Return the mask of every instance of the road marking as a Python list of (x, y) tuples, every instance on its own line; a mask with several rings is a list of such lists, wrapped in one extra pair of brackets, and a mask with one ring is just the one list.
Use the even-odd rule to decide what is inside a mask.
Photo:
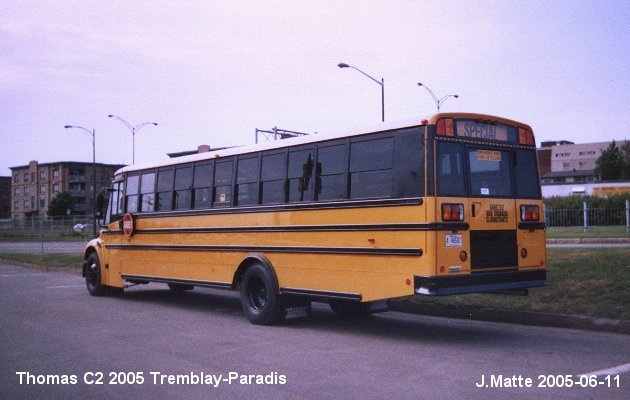
[(0, 278), (20, 277), (29, 276), (40, 276), (45, 275), (47, 274), (37, 273), (33, 273), (31, 274), (25, 273), (21, 274), (0, 274)]
[(69, 288), (83, 287), (86, 285), (62, 285), (58, 286), (53, 286), (45, 287), (48, 289), (52, 289)]
[(581, 374), (581, 376), (589, 376), (596, 375), (594, 376), (611, 375), (618, 375), (626, 372), (630, 372), (630, 363), (606, 369), (592, 372)]

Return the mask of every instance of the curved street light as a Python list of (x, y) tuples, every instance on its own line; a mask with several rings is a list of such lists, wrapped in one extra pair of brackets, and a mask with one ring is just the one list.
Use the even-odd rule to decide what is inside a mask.
[(152, 124), (155, 126), (159, 125), (155, 122), (144, 122), (139, 124), (135, 126), (132, 125), (122, 118), (113, 114), (109, 114), (108, 117), (111, 118), (115, 118), (122, 122), (132, 133), (132, 163), (135, 164), (135, 133), (143, 127), (147, 125)]
[(345, 63), (339, 63), (338, 66), (340, 68), (350, 68), (354, 69), (367, 77), (381, 86), (381, 100), (382, 121), (386, 120), (385, 119), (384, 114), (384, 80), (382, 77), (380, 81), (376, 79), (357, 68), (353, 66), (349, 65)]
[(436, 105), (439, 114), (440, 110), (440, 107), (447, 99), (451, 97), (458, 98), (459, 96), (460, 95), (453, 94), (449, 94), (444, 96), (440, 99), (437, 98), (437, 97), (430, 88), (425, 85), (421, 83), (417, 83), (418, 86), (423, 87), (429, 92), (433, 99)]
[(96, 237), (96, 191), (96, 176), (95, 153), (95, 129), (90, 130), (86, 128), (79, 126), (69, 125), (65, 125), (64, 128), (67, 129), (79, 129), (89, 134), (92, 138), (92, 151), (93, 159), (92, 163), (93, 173), (93, 185), (92, 196), (93, 218), (92, 224), (93, 226), (93, 236)]

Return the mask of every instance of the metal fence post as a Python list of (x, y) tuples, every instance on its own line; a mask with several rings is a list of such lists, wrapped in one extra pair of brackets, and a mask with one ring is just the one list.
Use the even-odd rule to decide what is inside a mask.
[(43, 217), (41, 217), (39, 219), (40, 223), (40, 227), (41, 251), (43, 257), (44, 251), (44, 221)]
[(588, 223), (588, 212), (587, 203), (585, 200), (583, 203), (583, 211), (584, 221), (583, 230), (584, 232), (588, 232), (589, 228)]
[(626, 206), (626, 230), (629, 237), (630, 235), (630, 200), (626, 200), (625, 204)]

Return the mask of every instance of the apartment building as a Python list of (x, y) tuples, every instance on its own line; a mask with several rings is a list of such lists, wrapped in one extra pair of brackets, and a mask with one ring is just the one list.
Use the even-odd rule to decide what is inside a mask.
[(41, 163), (32, 160), (28, 165), (11, 167), (12, 174), (11, 181), (11, 217), (15, 219), (39, 215), (46, 215), (49, 203), (55, 195), (61, 192), (68, 192), (73, 200), (72, 208), (67, 212), (71, 215), (93, 215), (94, 209), (93, 194), (110, 185), (114, 172), (125, 165), (95, 163), (96, 175), (96, 182), (94, 182), (93, 173), (94, 169), (92, 163), (61, 161), (63, 162)]
[(596, 180), (594, 173), (596, 165), (596, 161), (604, 150), (607, 149), (612, 142), (602, 142), (577, 144), (567, 141), (560, 141), (556, 142), (542, 142), (541, 148), (537, 149), (538, 156), (539, 170), (542, 184), (592, 182)]

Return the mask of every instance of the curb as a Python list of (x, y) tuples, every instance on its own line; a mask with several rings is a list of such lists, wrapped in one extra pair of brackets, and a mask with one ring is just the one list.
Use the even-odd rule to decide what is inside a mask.
[(421, 303), (405, 299), (393, 300), (388, 302), (390, 310), (417, 314), (453, 318), (497, 322), (550, 327), (577, 329), (630, 335), (630, 321), (558, 314), (511, 310), (473, 306), (461, 306), (426, 303)]
[(630, 243), (630, 238), (556, 238), (554, 239), (547, 239), (546, 242), (548, 244), (616, 244), (620, 243), (621, 244)]

